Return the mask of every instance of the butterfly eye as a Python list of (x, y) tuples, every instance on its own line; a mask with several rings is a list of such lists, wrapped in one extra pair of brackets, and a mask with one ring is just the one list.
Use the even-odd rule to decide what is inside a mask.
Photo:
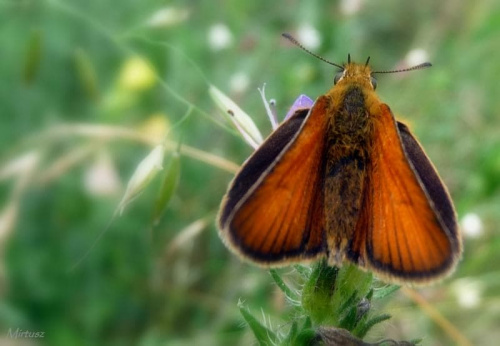
[(374, 77), (370, 77), (370, 81), (374, 90), (376, 89), (377, 85), (377, 81)]
[(339, 71), (341, 72), (336, 73), (334, 79), (334, 84), (337, 84), (339, 80), (343, 77), (344, 71)]

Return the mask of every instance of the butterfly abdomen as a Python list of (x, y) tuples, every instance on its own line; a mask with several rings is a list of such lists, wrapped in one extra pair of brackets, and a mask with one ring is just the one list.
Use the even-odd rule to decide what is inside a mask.
[(356, 226), (361, 208), (366, 174), (366, 167), (369, 163), (368, 149), (371, 143), (373, 134), (370, 116), (367, 110), (364, 94), (359, 87), (353, 86), (344, 91), (339, 89), (337, 92), (343, 92), (338, 108), (332, 112), (333, 116), (330, 120), (327, 142), (326, 164), (324, 186), (325, 229), (328, 235), (330, 253), (335, 256), (330, 256), (330, 262), (340, 264), (343, 258), (347, 244), (345, 240), (350, 238)]

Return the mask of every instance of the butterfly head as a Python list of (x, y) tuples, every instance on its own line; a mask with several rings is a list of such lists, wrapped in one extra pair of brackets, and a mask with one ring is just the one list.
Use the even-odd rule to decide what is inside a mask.
[(377, 85), (376, 79), (372, 76), (375, 74), (384, 73), (395, 73), (411, 71), (432, 66), (430, 63), (426, 62), (412, 67), (394, 70), (376, 71), (372, 71), (369, 65), (370, 57), (369, 57), (364, 65), (360, 64), (352, 63), (349, 54), (347, 64), (340, 65), (327, 60), (320, 56), (308, 50), (293, 37), (287, 33), (281, 34), (284, 37), (307, 53), (323, 61), (340, 69), (336, 74), (334, 78), (334, 86), (346, 86), (352, 83), (357, 84), (366, 90), (375, 90)]
[(340, 70), (335, 74), (334, 81), (334, 85), (342, 85), (354, 83), (366, 88), (370, 90), (375, 90), (377, 85), (376, 79), (372, 76), (372, 72), (369, 63), (370, 58), (369, 56), (365, 64), (359, 64), (351, 62), (350, 53), (348, 56), (348, 62), (342, 66)]

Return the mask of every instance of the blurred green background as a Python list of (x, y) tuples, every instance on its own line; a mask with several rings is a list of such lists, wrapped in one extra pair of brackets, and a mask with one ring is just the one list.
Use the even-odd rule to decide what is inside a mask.
[[(254, 339), (236, 308), (240, 299), (259, 317), (262, 311), (278, 330), (288, 328), (287, 304), (266, 271), (241, 262), (225, 248), (217, 234), (214, 220), (218, 206), (234, 171), (234, 166), (213, 156), (240, 164), (252, 151), (220, 113), (207, 93), (210, 83), (226, 93), (248, 113), (266, 136), (271, 130), (257, 88), (267, 82), (267, 97), (276, 99), (281, 118), (301, 92), (315, 98), (332, 87), (333, 69), (282, 40), (281, 32), (290, 32), (314, 52), (341, 64), (349, 52), (355, 61), (364, 62), (369, 54), (374, 69), (393, 69), (429, 60), (433, 68), (411, 73), (378, 76), (378, 94), (416, 133), (446, 183), (455, 202), (463, 230), (465, 250), (462, 261), (453, 277), (434, 287), (418, 291), (474, 345), (489, 345), (500, 338), (500, 154), (500, 4), (497, 0), (465, 1), (296, 1), (99, 1), (1, 0), (0, 5), (0, 289), (0, 342), (23, 344), (30, 342), (52, 345), (251, 345)], [(166, 134), (171, 148), (182, 140), (179, 183), (162, 220), (155, 227), (151, 221), (154, 202), (162, 181), (159, 175), (104, 232), (137, 165)], [(453, 338), (401, 291), (378, 307), (394, 317), (371, 332), (368, 340), (424, 338), (424, 345), (451, 345)], [(11, 339), (8, 334), (16, 329), (45, 332), (43, 339)], [(172, 155), (167, 151), (165, 167)]]

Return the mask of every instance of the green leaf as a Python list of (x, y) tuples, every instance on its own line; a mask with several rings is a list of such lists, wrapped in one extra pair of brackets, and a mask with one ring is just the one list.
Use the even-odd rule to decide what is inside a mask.
[(28, 41), (23, 73), (24, 81), (27, 85), (31, 84), (34, 80), (38, 72), (40, 65), (42, 50), (42, 37), (40, 31), (37, 30), (32, 32), (30, 37)]
[(93, 100), (98, 100), (99, 96), (98, 78), (93, 64), (91, 60), (87, 54), (84, 50), (79, 48), (75, 51), (74, 58), (75, 62), (75, 66), (79, 79), (83, 89), (89, 98)]
[(287, 336), (286, 337), (283, 341), (283, 344), (291, 345), (295, 343), (295, 338), (297, 337), (298, 331), (298, 323), (295, 321), (294, 321)]
[(300, 302), (298, 302), (298, 298), (299, 298), (285, 283), (275, 269), (271, 269), (270, 272), (271, 276), (274, 280), (278, 286), (284, 293), (289, 300), (295, 305), (300, 305)]
[(308, 316), (307, 316), (303, 326), (302, 329), (308, 329), (312, 328), (312, 322), (310, 317)]
[(316, 332), (312, 329), (303, 329), (297, 336), (293, 344), (294, 345), (300, 346), (304, 346), (315, 345), (315, 344), (311, 342), (316, 338)]
[(339, 310), (340, 313), (351, 308), (357, 304), (357, 292), (358, 291), (354, 290), (349, 297), (349, 298), (344, 301), (340, 307)]
[(351, 292), (357, 291), (359, 297), (363, 297), (367, 295), (371, 287), (372, 283), (372, 274), (360, 270), (357, 266), (353, 265), (344, 265), (339, 272), (339, 276), (337, 280), (339, 288), (336, 292), (336, 298), (340, 299), (339, 305), (348, 298), (351, 294)]
[(374, 325), (375, 325), (391, 318), (391, 315), (387, 314), (382, 314), (374, 317), (370, 319), (363, 323), (359, 323), (357, 327), (353, 332), (353, 334), (361, 338), (363, 338)]
[(244, 304), (239, 303), (238, 306), (241, 314), (252, 330), (256, 338), (260, 345), (269, 345), (276, 344), (278, 339), (275, 333), (260, 323), (243, 305)]
[(309, 278), (311, 274), (311, 268), (308, 266), (300, 265), (298, 264), (293, 266), (295, 270), (299, 273), (302, 278), (305, 279)]
[(351, 332), (356, 325), (356, 321), (357, 316), (356, 313), (356, 308), (355, 306), (351, 306), (348, 310), (343, 312), (343, 316), (339, 323), (339, 327), (345, 329)]
[(371, 289), (370, 290), (366, 296), (366, 299), (369, 301), (371, 301), (373, 297), (374, 293), (374, 289), (373, 288)]
[(180, 156), (178, 152), (174, 152), (168, 163), (168, 166), (166, 167), (162, 184), (155, 202), (153, 214), (153, 224), (156, 225), (158, 224), (172, 197), (179, 183), (180, 177)]
[(373, 298), (376, 299), (381, 299), (391, 294), (400, 289), (400, 286), (396, 285), (388, 285), (379, 289), (374, 290), (373, 294)]
[(305, 311), (311, 318), (314, 324), (323, 324), (327, 320), (331, 323), (335, 323), (337, 317), (334, 313), (335, 310), (332, 307), (332, 296), (336, 290), (336, 281), (339, 270), (337, 267), (331, 267), (327, 265), (325, 261), (320, 261), (314, 268), (308, 280), (305, 284), (302, 293), (302, 305)]

